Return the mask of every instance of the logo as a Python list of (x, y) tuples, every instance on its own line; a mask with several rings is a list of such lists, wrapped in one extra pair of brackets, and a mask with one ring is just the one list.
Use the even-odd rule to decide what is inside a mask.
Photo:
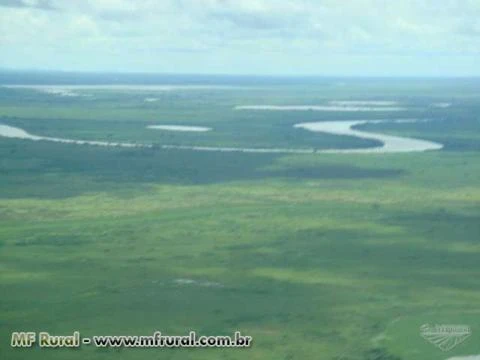
[(466, 340), (467, 338), (471, 336), (472, 332), (470, 327), (466, 325), (435, 325), (425, 324), (420, 327), (420, 335), (426, 340), (436, 346), (443, 351), (449, 351)]

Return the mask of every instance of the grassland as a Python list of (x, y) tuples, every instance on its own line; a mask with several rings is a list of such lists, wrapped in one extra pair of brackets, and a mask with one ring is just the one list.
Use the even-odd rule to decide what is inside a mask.
[[(246, 113), (232, 111), (233, 106), (250, 103), (307, 104), (328, 100), (365, 98), (361, 89), (370, 90), (368, 99), (395, 100), (408, 104), (408, 111), (393, 114), (397, 118), (427, 118), (433, 121), (415, 124), (378, 124), (366, 126), (371, 130), (418, 137), (446, 143), (446, 150), (416, 154), (352, 155), (278, 155), (102, 148), (0, 138), (0, 359), (260, 359), (431, 360), (480, 353), (480, 265), (480, 157), (478, 142), (480, 135), (480, 84), (469, 81), (417, 81), (387, 82), (356, 80), (341, 86), (321, 84), (242, 84), (250, 89), (169, 92), (160, 94), (98, 91), (93, 97), (66, 98), (31, 90), (0, 88), (0, 122), (49, 136), (162, 143), (253, 146), (337, 147), (370, 146), (370, 141), (293, 131), (291, 125), (297, 122), (360, 118), (389, 118), (392, 114), (294, 113)], [(150, 334), (155, 330), (182, 335), (193, 329), (203, 334), (230, 334), (237, 329), (255, 338), (251, 350), (170, 350), (96, 349), (87, 346), (79, 350), (10, 349), (10, 332), (21, 330), (48, 331), (59, 334), (80, 330), (82, 335), (111, 334)], [(446, 354), (419, 337), (419, 326), (425, 323), (467, 324), (473, 329), (471, 338)], [(147, 124), (205, 125), (217, 130), (202, 134), (166, 133), (144, 129)], [(440, 101), (452, 102), (451, 108), (435, 109), (428, 105)], [(144, 103), (145, 97), (158, 97), (158, 102)], [(177, 279), (192, 279), (193, 283), (181, 283)]]

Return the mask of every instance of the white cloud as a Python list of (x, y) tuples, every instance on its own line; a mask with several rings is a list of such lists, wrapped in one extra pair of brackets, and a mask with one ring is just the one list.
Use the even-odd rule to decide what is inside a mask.
[[(195, 72), (289, 72), (293, 66), (299, 71), (321, 73), (328, 72), (345, 73), (356, 72), (361, 64), (374, 62), (377, 72), (408, 72), (406, 65), (428, 70), (427, 62), (438, 61), (429, 68), (438, 71), (453, 72), (456, 60), (462, 71), (474, 71), (468, 66), (480, 53), (480, 2), (475, 0), (405, 0), (394, 2), (382, 0), (351, 0), (347, 2), (335, 0), (248, 0), (60, 0), (0, 0), (0, 49), (7, 54), (0, 59), (0, 66), (41, 67), (48, 63), (51, 68), (90, 70), (129, 70)], [(405, 66), (395, 57), (403, 57)], [(385, 65), (385, 59), (392, 57)]]

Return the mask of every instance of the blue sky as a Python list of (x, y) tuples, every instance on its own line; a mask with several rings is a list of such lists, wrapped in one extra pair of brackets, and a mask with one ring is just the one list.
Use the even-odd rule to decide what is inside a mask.
[(92, 71), (129, 71), (171, 73), (197, 73), (289, 75), (426, 76), (461, 76), (480, 75), (480, 0), (186, 0), (0, 0), (0, 67), (14, 69), (34, 69)]

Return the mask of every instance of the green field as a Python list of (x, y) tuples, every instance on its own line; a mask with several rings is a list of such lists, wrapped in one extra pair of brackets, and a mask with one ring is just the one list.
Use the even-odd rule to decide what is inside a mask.
[[(404, 124), (390, 123), (365, 125), (363, 129), (436, 141), (446, 145), (443, 150), (423, 153), (299, 155), (231, 153), (151, 149), (122, 149), (0, 138), (0, 360), (47, 359), (207, 359), (444, 360), (454, 356), (480, 354), (480, 80), (382, 79), (275, 82), (271, 79), (238, 84), (228, 89), (149, 91), (83, 89), (75, 92), (85, 96), (62, 96), (29, 89), (0, 87), (0, 123), (20, 127), (34, 134), (79, 139), (186, 145), (329, 149), (376, 146), (375, 141), (296, 130), (292, 125), (306, 121), (416, 118), (430, 121)], [(207, 335), (229, 335), (238, 330), (254, 339), (250, 349), (96, 349), (89, 345), (76, 350), (54, 349), (14, 349), (10, 347), (11, 331), (48, 331), (54, 334), (69, 334), (78, 329), (82, 335), (148, 335), (158, 330), (171, 335), (185, 335), (192, 329)], [(234, 111), (234, 106), (257, 104), (297, 105), (322, 103), (332, 100), (396, 100), (407, 110), (395, 112)], [(472, 330), (471, 338), (446, 353), (420, 337), (421, 324), (467, 324)], [(207, 133), (164, 132), (146, 129), (151, 124), (207, 125), (215, 130)], [(440, 102), (452, 103), (447, 109), (430, 106)]]

